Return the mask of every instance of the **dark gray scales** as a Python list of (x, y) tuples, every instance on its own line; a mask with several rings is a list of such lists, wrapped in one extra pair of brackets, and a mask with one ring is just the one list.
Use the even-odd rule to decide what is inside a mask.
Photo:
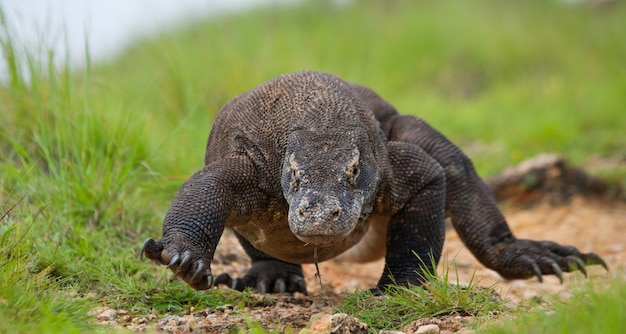
[[(385, 256), (386, 265), (376, 288), (383, 290), (393, 281), (399, 284), (420, 284), (423, 280), (422, 264), (432, 265), (431, 256), (437, 262), (441, 256), (444, 239), (444, 220), (447, 215), (465, 244), (481, 263), (510, 279), (557, 275), (574, 270), (585, 272), (585, 265), (594, 264), (607, 265), (597, 254), (579, 252), (575, 247), (559, 245), (553, 242), (517, 239), (510, 230), (491, 193), (476, 173), (471, 162), (457, 147), (419, 118), (399, 115), (393, 107), (368, 88), (349, 83), (329, 74), (305, 71), (280, 76), (234, 98), (222, 108), (209, 135), (205, 158), (205, 166), (181, 186), (164, 219), (162, 239), (147, 239), (141, 252), (149, 258), (164, 264), (195, 289), (207, 289), (217, 284), (226, 284), (238, 290), (251, 287), (260, 292), (306, 292), (301, 263), (313, 263), (315, 248), (320, 261), (336, 257), (357, 261), (369, 261)], [(218, 242), (226, 226), (233, 229), (252, 262), (252, 266), (242, 278), (233, 279), (224, 274), (213, 278), (210, 266)]]

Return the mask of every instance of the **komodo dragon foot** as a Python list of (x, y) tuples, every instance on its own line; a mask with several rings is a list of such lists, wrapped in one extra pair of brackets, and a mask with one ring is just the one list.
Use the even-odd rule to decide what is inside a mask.
[(577, 270), (581, 271), (584, 276), (587, 277), (586, 265), (600, 265), (608, 271), (608, 267), (605, 261), (601, 257), (594, 253), (581, 253), (576, 247), (560, 245), (554, 242), (548, 241), (538, 241), (522, 239), (516, 239), (511, 243), (500, 244), (494, 247), (494, 254), (497, 254), (497, 258), (494, 268), (500, 275), (507, 279), (523, 279), (535, 276), (542, 283), (542, 275), (555, 275), (563, 283), (563, 272), (572, 272)]
[(193, 288), (197, 290), (204, 290), (213, 287), (213, 278), (210, 267), (210, 260), (202, 258), (196, 255), (202, 253), (183, 247), (178, 248), (173, 245), (176, 243), (171, 243), (165, 248), (163, 239), (155, 240), (147, 238), (140, 252), (140, 258), (145, 254), (147, 258), (151, 259), (166, 266), (185, 281)]
[(220, 285), (225, 285), (240, 292), (248, 288), (252, 288), (259, 293), (293, 293), (298, 292), (308, 295), (301, 265), (293, 264), (277, 260), (268, 260), (254, 261), (251, 267), (242, 278), (233, 278), (227, 273), (221, 274), (214, 278), (209, 265), (210, 261), (192, 255), (197, 254), (188, 249), (176, 249), (172, 246), (164, 247), (163, 240), (155, 240), (148, 238), (144, 243), (140, 252), (140, 257), (144, 256), (166, 266), (196, 290), (203, 290)]
[(218, 275), (214, 281), (214, 285), (225, 285), (237, 291), (242, 291), (248, 288), (252, 288), (259, 293), (292, 293), (299, 292), (308, 295), (301, 266), (277, 260), (266, 260), (264, 261), (257, 261), (253, 262), (252, 266), (242, 278), (232, 278), (229, 274), (225, 273)]

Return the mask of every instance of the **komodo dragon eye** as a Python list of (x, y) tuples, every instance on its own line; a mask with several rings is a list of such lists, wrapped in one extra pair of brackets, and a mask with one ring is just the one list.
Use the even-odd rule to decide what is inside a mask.
[(292, 190), (298, 189), (300, 186), (300, 178), (296, 170), (292, 170), (291, 187)]
[(348, 164), (346, 169), (346, 173), (350, 181), (350, 182), (354, 184), (358, 178), (360, 174), (360, 170), (359, 163), (360, 153), (359, 151), (356, 147), (352, 152), (352, 159)]
[(291, 172), (291, 179), (290, 186), (291, 190), (294, 190), (299, 188), (300, 184), (300, 176), (298, 172), (298, 166), (295, 160), (294, 154), (293, 153), (289, 156), (289, 160)]

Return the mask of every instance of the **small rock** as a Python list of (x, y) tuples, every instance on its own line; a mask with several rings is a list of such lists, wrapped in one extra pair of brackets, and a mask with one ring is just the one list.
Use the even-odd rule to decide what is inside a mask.
[(101, 313), (108, 308), (105, 307), (97, 307), (91, 310), (86, 314), (89, 316), (94, 317)]
[(163, 333), (172, 334), (187, 333), (191, 333), (191, 329), (189, 326), (185, 325), (181, 325), (179, 326), (165, 326), (158, 329)]
[(192, 333), (206, 333), (210, 332), (211, 326), (213, 325), (210, 321), (204, 320), (199, 320), (190, 326)]
[(435, 333), (440, 333), (440, 329), (438, 325), (434, 324), (429, 324), (425, 325), (419, 326), (415, 333), (416, 334)]
[(131, 320), (131, 324), (134, 325), (142, 325), (146, 324), (150, 321), (156, 319), (156, 316), (153, 314), (149, 314), (144, 316), (134, 318)]
[(106, 309), (97, 316), (96, 319), (101, 322), (110, 321), (115, 320), (117, 314), (115, 310), (111, 309)]
[(340, 334), (361, 333), (365, 334), (368, 333), (368, 329), (367, 325), (359, 321), (359, 320), (344, 313), (338, 313), (333, 315), (321, 313), (311, 316), (311, 324), (310, 328), (304, 329), (299, 333), (301, 334), (329, 333)]
[(361, 333), (366, 334), (368, 333), (368, 329), (367, 325), (359, 320), (344, 313), (336, 313), (331, 318), (331, 329), (330, 333), (343, 334), (348, 334)]
[(127, 329), (133, 332), (145, 332), (148, 330), (148, 326), (144, 325), (137, 325), (139, 326), (132, 325), (128, 325), (130, 326), (126, 326), (126, 330)]
[(620, 252), (624, 250), (624, 244), (622, 243), (618, 243), (614, 244), (609, 247), (609, 251), (615, 253), (616, 253)]
[(404, 332), (400, 331), (387, 330), (383, 330), (378, 333), (380, 334), (405, 334)]
[(129, 315), (121, 315), (117, 320), (118, 323), (129, 323), (132, 319), (133, 318)]

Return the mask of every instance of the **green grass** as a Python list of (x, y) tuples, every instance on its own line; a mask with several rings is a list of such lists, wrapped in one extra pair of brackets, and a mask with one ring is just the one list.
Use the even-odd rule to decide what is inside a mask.
[[(93, 330), (95, 326), (86, 313), (97, 306), (123, 307), (135, 314), (174, 312), (185, 313), (193, 307), (213, 307), (221, 303), (247, 302), (249, 296), (194, 292), (182, 283), (170, 281), (170, 273), (136, 257), (144, 238), (160, 236), (160, 221), (179, 184), (202, 165), (205, 141), (217, 111), (229, 99), (280, 73), (305, 69), (323, 70), (373, 88), (402, 112), (422, 116), (467, 151), (483, 176), (545, 150), (560, 153), (580, 164), (592, 156), (626, 159), (626, 114), (622, 110), (626, 102), (626, 41), (626, 6), (620, 3), (611, 7), (567, 6), (555, 1), (500, 2), (493, 0), (474, 1), (361, 1), (345, 6), (310, 1), (301, 5), (258, 9), (205, 22), (140, 41), (114, 60), (77, 69), (50, 66), (55, 56), (51, 51), (38, 58), (10, 40), (12, 28), (0, 13), (0, 46), (9, 79), (0, 88), (0, 215), (11, 212), (0, 221), (0, 332), (48, 332)], [(626, 172), (623, 167), (598, 172), (626, 185)], [(591, 303), (602, 303), (602, 295)]]
[(538, 306), (531, 308), (527, 311), (515, 313), (515, 317), (507, 320), (502, 324), (488, 326), (480, 331), (486, 333), (620, 333), (623, 329), (623, 318), (626, 313), (626, 284), (622, 281), (615, 281), (606, 286), (598, 287), (589, 286), (577, 290), (566, 303), (558, 302), (552, 303), (550, 311)]
[(29, 212), (16, 205), (0, 214), (0, 285), (2, 289), (0, 296), (0, 332), (5, 333), (13, 332), (17, 329), (22, 332), (44, 332), (62, 328), (68, 332), (80, 333), (89, 328), (87, 312), (96, 305), (91, 299), (85, 297), (68, 279), (52, 275), (53, 266), (44, 267), (38, 266), (38, 260), (39, 254), (33, 254), (30, 244), (29, 232), (40, 218), (40, 211)]
[(337, 312), (342, 312), (354, 317), (367, 324), (370, 332), (377, 333), (382, 330), (401, 330), (410, 323), (420, 319), (446, 315), (468, 315), (487, 318), (492, 314), (503, 312), (506, 301), (500, 297), (497, 285), (484, 288), (476, 285), (473, 276), (467, 286), (462, 286), (459, 282), (453, 283), (449, 280), (449, 270), (453, 268), (448, 267), (443, 270), (441, 275), (424, 270), (427, 282), (422, 287), (418, 286), (403, 287), (397, 286), (390, 286), (383, 297), (374, 297), (370, 291), (364, 291), (346, 294), (343, 305), (337, 308)]

